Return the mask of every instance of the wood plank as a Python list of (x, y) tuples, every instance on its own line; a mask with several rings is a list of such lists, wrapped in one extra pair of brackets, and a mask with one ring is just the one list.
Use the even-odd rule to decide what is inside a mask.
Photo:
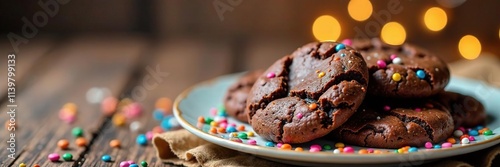
[[(55, 57), (49, 64), (50, 69), (45, 73), (33, 79), (29, 79), (31, 83), (25, 90), (18, 95), (18, 109), (16, 118), (19, 128), (16, 132), (16, 141), (18, 158), (15, 162), (7, 156), (5, 151), (0, 152), (0, 165), (7, 165), (11, 164), (16, 166), (20, 163), (25, 163), (29, 166), (36, 164), (43, 166), (54, 166), (55, 164), (47, 160), (47, 155), (52, 152), (57, 152), (61, 154), (67, 152), (72, 153), (75, 159), (86, 148), (77, 148), (71, 133), (72, 127), (81, 126), (85, 131), (85, 139), (90, 140), (95, 132), (101, 125), (104, 120), (100, 119), (101, 115), (99, 105), (91, 104), (86, 101), (85, 95), (88, 89), (95, 86), (108, 88), (112, 95), (118, 96), (129, 77), (129, 73), (133, 70), (141, 52), (146, 48), (146, 40), (139, 36), (130, 36), (102, 34), (94, 35), (84, 34), (70, 39), (48, 54)], [(59, 120), (58, 115), (59, 109), (67, 102), (72, 102), (78, 105), (78, 117), (75, 123), (69, 125)], [(69, 139), (71, 150), (63, 151), (57, 148), (56, 144), (59, 139)], [(75, 162), (61, 162), (56, 165), (70, 166)], [(5, 145), (1, 145), (0, 149), (5, 150)], [(1, 113), (5, 113), (7, 109), (3, 108)], [(2, 139), (3, 144), (6, 139)]]
[[(36, 65), (39, 60), (51, 49), (52, 49), (57, 39), (53, 36), (47, 35), (41, 35), (31, 39), (30, 39), (28, 43), (19, 45), (19, 51), (16, 55), (16, 67), (15, 75), (16, 83), (21, 84), (25, 78), (28, 74), (31, 68)], [(5, 37), (5, 40), (0, 40), (0, 54), (1, 58), (0, 69), (0, 80), (3, 82), (0, 82), (0, 101), (3, 101), (6, 95), (7, 87), (7, 55), (14, 53), (13, 47), (9, 41)], [(16, 88), (18, 90), (21, 88), (17, 85)]]
[[(160, 69), (169, 73), (163, 82), (159, 82), (157, 87), (148, 91), (145, 100), (139, 101), (142, 105), (144, 110), (143, 116), (137, 119), (142, 125), (142, 130), (135, 132), (131, 132), (128, 125), (122, 128), (109, 124), (105, 128), (92, 147), (90, 152), (86, 156), (87, 158), (83, 166), (118, 166), (121, 161), (128, 160), (133, 160), (137, 162), (144, 160), (153, 166), (158, 166), (162, 163), (156, 158), (156, 152), (151, 144), (144, 146), (139, 146), (136, 142), (136, 136), (140, 133), (144, 133), (160, 123), (152, 118), (152, 113), (155, 101), (161, 97), (168, 97), (173, 99), (182, 91), (188, 87), (198, 82), (212, 78), (230, 72), (230, 53), (229, 45), (224, 43), (213, 41), (199, 40), (190, 38), (186, 39), (174, 39), (160, 42), (154, 52), (155, 58), (151, 60), (147, 66), (152, 67), (159, 65)], [(113, 139), (120, 139), (122, 143), (122, 148), (118, 149), (110, 148), (109, 143)], [(104, 163), (99, 158), (104, 154), (112, 155), (114, 163)], [(142, 76), (134, 79), (142, 80), (144, 76), (149, 75), (145, 70)]]
[(260, 37), (256, 37), (249, 40), (248, 44), (245, 49), (244, 55), (242, 60), (238, 60), (243, 64), (245, 70), (262, 69), (266, 69), (272, 64), (279, 59), (294, 52), (297, 48), (307, 43), (313, 41), (302, 41), (296, 38), (282, 38)]

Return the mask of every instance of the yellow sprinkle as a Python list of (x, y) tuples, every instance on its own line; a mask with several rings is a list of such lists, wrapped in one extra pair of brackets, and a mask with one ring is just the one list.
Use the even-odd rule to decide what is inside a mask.
[(401, 75), (399, 73), (395, 73), (392, 75), (392, 79), (397, 82), (399, 82), (401, 79)]
[(124, 115), (120, 114), (115, 114), (112, 119), (113, 124), (117, 126), (121, 126), (125, 125), (126, 119)]
[(239, 135), (237, 133), (233, 132), (230, 134), (232, 137), (237, 137)]
[(217, 127), (218, 125), (218, 123), (214, 121), (213, 121), (209, 124), (213, 127)]
[(249, 137), (253, 137), (254, 136), (254, 132), (247, 132), (247, 136)]
[(26, 167), (26, 164), (22, 163), (21, 164), (20, 162), (19, 167)]
[(345, 147), (344, 143), (338, 142), (340, 143), (336, 143), (335, 146), (335, 147), (340, 148), (344, 148)]
[(404, 151), (405, 150), (401, 149), (396, 150), (399, 152), (397, 153), (404, 153)]
[(325, 72), (321, 72), (318, 74), (318, 78), (323, 78), (321, 77), (325, 76)]

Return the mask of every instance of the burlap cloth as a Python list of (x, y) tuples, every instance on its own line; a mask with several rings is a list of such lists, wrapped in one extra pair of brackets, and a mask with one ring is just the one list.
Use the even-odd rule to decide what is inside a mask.
[[(208, 142), (192, 134), (186, 130), (183, 129), (155, 135), (152, 143), (157, 151), (157, 156), (162, 160), (167, 163), (186, 166), (205, 166), (209, 167), (214, 166), (257, 166), (259, 167), (270, 166), (274, 167), (279, 166), (291, 166), (287, 164), (283, 164), (263, 159), (256, 156), (225, 148)], [(462, 60), (449, 64), (453, 75), (458, 75), (485, 81), (492, 85), (500, 86), (500, 60), (491, 55), (483, 54), (478, 59), (471, 61)], [(440, 160), (423, 165), (428, 166), (453, 167), (481, 166), (500, 166), (500, 145), (496, 145), (487, 149), (467, 154)]]

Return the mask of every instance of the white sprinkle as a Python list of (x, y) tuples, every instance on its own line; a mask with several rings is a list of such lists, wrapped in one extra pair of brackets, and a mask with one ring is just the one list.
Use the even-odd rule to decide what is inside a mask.
[(377, 120), (380, 120), (382, 118), (379, 116), (377, 116)]
[(333, 152), (335, 154), (340, 154), (340, 150), (338, 149), (334, 149)]
[(454, 134), (454, 136), (458, 138), (462, 136), (463, 134), (464, 133), (460, 130), (455, 130), (453, 134)]
[(366, 59), (368, 60), (371, 60), (371, 57), (369, 56), (368, 55)]
[(461, 141), (461, 144), (469, 144), (470, 142), (471, 141), (467, 138), (463, 138)]
[(397, 57), (395, 58), (394, 58), (392, 62), (394, 63), (392, 64), (401, 64), (401, 58)]
[(351, 59), (350, 61), (349, 59), (348, 63), (352, 63)]
[(130, 130), (133, 131), (138, 131), (140, 129), (141, 125), (142, 124), (138, 121), (135, 121), (131, 123), (130, 126)]

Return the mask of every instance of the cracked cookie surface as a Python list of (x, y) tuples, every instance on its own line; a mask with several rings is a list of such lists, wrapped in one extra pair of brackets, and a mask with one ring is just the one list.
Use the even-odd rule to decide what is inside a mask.
[(392, 97), (415, 98), (432, 96), (442, 91), (449, 81), (450, 77), (450, 72), (445, 62), (438, 57), (428, 51), (411, 44), (405, 44), (398, 46), (392, 46), (384, 43), (377, 37), (372, 39), (356, 39), (352, 40), (352, 47), (360, 52), (364, 58), (369, 68), (370, 82), (368, 90), (368, 95), (388, 97)]
[(333, 42), (315, 42), (304, 45), (291, 54), (282, 58), (269, 67), (257, 80), (251, 90), (247, 99), (247, 110), (249, 121), (255, 132), (264, 138), (275, 142), (294, 143), (303, 143), (324, 136), (345, 122), (356, 110), (364, 98), (368, 82), (368, 70), (365, 62), (361, 55), (351, 48), (342, 44)]
[(421, 147), (427, 142), (437, 143), (444, 140), (452, 134), (454, 129), (454, 123), (448, 108), (437, 101), (423, 99), (411, 101), (398, 100), (394, 99), (379, 99), (367, 98), (354, 115), (345, 123), (330, 134), (337, 140), (356, 145), (366, 147), (391, 148), (400, 148), (406, 146), (414, 146)]
[(226, 110), (227, 114), (243, 122), (248, 122), (247, 112), (245, 114), (246, 101), (249, 92), (253, 85), (257, 79), (264, 71), (262, 70), (257, 70), (248, 72), (242, 76), (234, 83), (230, 86), (224, 97), (224, 106)]
[(486, 114), (484, 106), (476, 99), (470, 96), (464, 95), (458, 93), (452, 92), (442, 92), (432, 98), (444, 105), (450, 111), (454, 121), (455, 128), (462, 126), (467, 128), (474, 127), (478, 125), (484, 125), (486, 120)]

